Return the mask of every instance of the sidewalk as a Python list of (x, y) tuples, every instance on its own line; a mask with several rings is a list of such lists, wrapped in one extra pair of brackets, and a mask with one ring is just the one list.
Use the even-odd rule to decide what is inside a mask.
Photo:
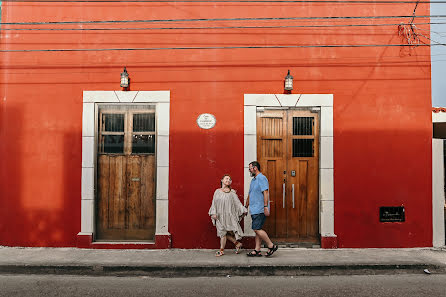
[(427, 269), (433, 274), (446, 274), (446, 249), (424, 248), (402, 249), (336, 249), (332, 250), (316, 249), (280, 248), (271, 258), (263, 257), (250, 258), (246, 256), (246, 249), (239, 255), (228, 249), (223, 257), (215, 257), (215, 250), (184, 250), (180, 249), (160, 250), (108, 250), (65, 248), (22, 248), (0, 247), (0, 274), (64, 274), (87, 275), (112, 275), (131, 276), (142, 275), (162, 277), (222, 276), (233, 275), (251, 276), (268, 275), (333, 275), (425, 273), (423, 269)]

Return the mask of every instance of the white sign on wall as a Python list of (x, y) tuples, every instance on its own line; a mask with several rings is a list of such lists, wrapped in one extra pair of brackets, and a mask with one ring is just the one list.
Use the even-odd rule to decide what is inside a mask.
[(206, 113), (202, 114), (200, 114), (197, 119), (197, 123), (200, 128), (205, 129), (210, 129), (214, 127), (216, 123), (216, 119), (214, 115)]

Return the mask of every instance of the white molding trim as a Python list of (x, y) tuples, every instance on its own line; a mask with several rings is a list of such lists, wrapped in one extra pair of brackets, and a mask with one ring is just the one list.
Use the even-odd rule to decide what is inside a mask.
[(432, 112), (432, 122), (435, 123), (441, 123), (446, 122), (446, 112), (440, 112), (434, 113), (436, 112)]
[(97, 113), (97, 103), (135, 104), (142, 103), (147, 103), (155, 106), (156, 110), (157, 139), (156, 172), (156, 228), (155, 235), (170, 235), (168, 231), (168, 210), (169, 168), (169, 144), (170, 102), (170, 91), (83, 91), (83, 98), (82, 141), (82, 180), (81, 209), (81, 231), (78, 235), (93, 234), (95, 229), (95, 223), (94, 213), (96, 161), (97, 155), (95, 133), (97, 125), (96, 121)]
[(432, 139), (432, 208), (433, 214), (432, 218), (433, 228), (433, 242), (432, 240), (433, 247), (441, 247), (445, 245), (444, 205), (445, 204), (444, 183), (444, 160), (443, 162), (444, 155), (443, 151), (444, 139)]
[[(256, 115), (257, 107), (307, 107), (320, 108), (320, 140), (319, 181), (319, 208), (320, 216), (319, 229), (321, 236), (334, 236), (334, 179), (333, 150), (333, 94), (244, 94), (244, 182), (245, 204), (249, 189), (251, 178), (248, 172), (248, 166), (251, 161), (257, 160), (256, 131)], [(251, 228), (251, 219), (248, 215), (244, 221), (244, 226), (245, 234), (249, 236), (255, 236)]]

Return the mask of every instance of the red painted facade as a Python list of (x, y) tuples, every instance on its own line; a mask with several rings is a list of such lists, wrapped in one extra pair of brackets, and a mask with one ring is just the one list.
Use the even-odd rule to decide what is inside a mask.
[[(241, 199), (243, 195), (243, 94), (283, 93), (283, 79), (289, 68), (294, 78), (294, 93), (311, 94), (334, 94), (334, 224), (338, 247), (412, 247), (432, 245), (431, 91), (429, 47), (370, 46), (331, 48), (317, 47), (301, 48), (225, 49), (45, 52), (0, 52), (0, 158), (0, 246), (75, 246), (81, 222), (82, 94), (84, 90), (119, 90), (119, 75), (125, 65), (131, 77), (131, 90), (171, 90), (170, 135), (169, 218), (170, 246), (177, 248), (209, 248), (219, 246), (215, 231), (207, 214), (213, 194), (223, 173), (230, 173)], [(376, 44), (404, 44), (396, 25), (362, 27), (276, 28), (91, 31), (1, 31), (1, 50), (34, 49), (154, 48)], [(21, 22), (227, 18), (354, 16), (392, 16), (413, 14), (413, 4), (217, 3), (25, 3), (3, 2), (1, 23)], [(355, 24), (399, 24), (403, 19), (363, 20), (237, 21), (47, 25), (27, 25), (19, 28), (115, 28), (326, 25)], [(406, 206), (406, 223), (379, 223), (379, 206)], [(217, 119), (216, 127), (206, 131), (197, 127), (196, 120), (200, 113), (213, 113)], [(418, 4), (417, 15), (429, 15), (429, 4)], [(2, 29), (19, 27), (2, 25)]]

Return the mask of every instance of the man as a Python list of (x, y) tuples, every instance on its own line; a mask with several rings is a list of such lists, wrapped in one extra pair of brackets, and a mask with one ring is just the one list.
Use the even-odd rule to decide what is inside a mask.
[(268, 205), (269, 197), (269, 186), (267, 178), (262, 174), (260, 164), (256, 161), (254, 161), (249, 164), (249, 169), (250, 173), (253, 178), (250, 185), (249, 193), (247, 199), (246, 207), (249, 207), (252, 219), (252, 228), (256, 234), (255, 239), (255, 249), (246, 255), (252, 257), (261, 257), (262, 255), (260, 250), (262, 240), (267, 244), (268, 248), (266, 255), (267, 257), (272, 255), (278, 248), (278, 246), (273, 244), (268, 235), (262, 228), (265, 222), (266, 218), (270, 214)]

